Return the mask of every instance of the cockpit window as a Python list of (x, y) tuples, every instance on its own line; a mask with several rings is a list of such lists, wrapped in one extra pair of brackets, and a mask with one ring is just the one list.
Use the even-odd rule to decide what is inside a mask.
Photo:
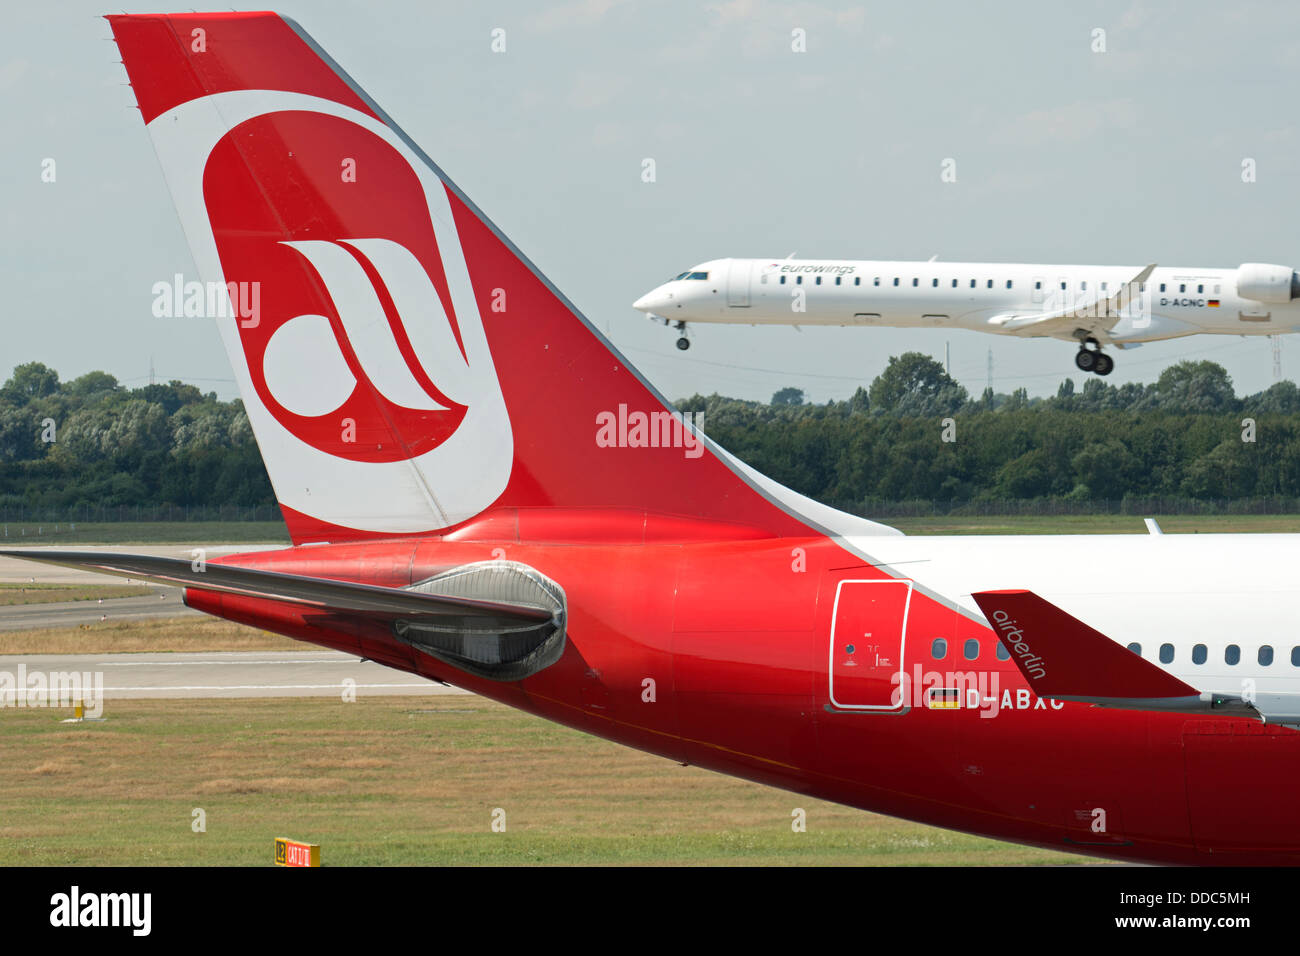
[(687, 280), (707, 280), (709, 273), (707, 272), (692, 272), (684, 276)]
[(677, 281), (685, 279), (689, 276), (689, 272), (684, 272), (674, 277), (673, 281)]

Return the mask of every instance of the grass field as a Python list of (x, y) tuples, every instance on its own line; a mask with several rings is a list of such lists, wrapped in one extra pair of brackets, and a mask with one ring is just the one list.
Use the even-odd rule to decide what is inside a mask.
[[(9, 537), (0, 540), (0, 546), (99, 544), (162, 544), (207, 545), (260, 543), (286, 545), (290, 543), (284, 524), (277, 522), (122, 522), (75, 525), (75, 531), (65, 524), (54, 534), (53, 525), (43, 525), (43, 534), (37, 536), (37, 525), (25, 526), (26, 536), (18, 537), (19, 525), (8, 525)], [(944, 516), (880, 519), (884, 523), (910, 534), (1076, 534), (1147, 533), (1141, 517), (1120, 515), (1071, 515), (1067, 516)], [(1300, 515), (1271, 515), (1155, 516), (1168, 533), (1237, 533), (1300, 532)]]
[(147, 596), (151, 591), (148, 587), (141, 585), (82, 585), (43, 583), (22, 583), (0, 582), (0, 606), (8, 606), (81, 601)]
[(212, 617), (196, 617), (98, 622), (84, 626), (8, 632), (0, 632), (0, 655), (39, 654), (96, 654), (100, 653), (249, 651), (264, 650), (312, 650), (315, 646), (251, 627)]
[[(1060, 516), (936, 516), (932, 517), (881, 519), (884, 523), (910, 535), (947, 535), (970, 534), (995, 535), (1024, 534), (1148, 534), (1142, 517), (1121, 515), (1064, 515)], [(1166, 516), (1153, 515), (1166, 533), (1300, 533), (1300, 515), (1221, 515), (1203, 516), (1181, 515)]]
[[(275, 700), (109, 701), (103, 723), (61, 724), (62, 711), (4, 710), (4, 781), (0, 789), (0, 865), (270, 865), (277, 835), (320, 843), (324, 865), (427, 864), (1046, 864), (1091, 862), (1084, 858), (961, 835), (813, 800), (644, 754), (534, 718), (481, 698), (363, 698), (356, 703), (317, 699)], [(807, 811), (807, 833), (792, 833), (791, 812), (798, 806)], [(492, 812), (505, 810), (506, 833), (491, 832)], [(196, 807), (206, 814), (206, 833), (191, 830)]]
[(72, 544), (217, 544), (272, 543), (288, 545), (290, 541), (284, 522), (178, 522), (117, 522), (62, 524), (22, 522), (5, 524), (5, 536), (0, 539), (0, 547), (17, 547), (44, 545), (61, 546)]

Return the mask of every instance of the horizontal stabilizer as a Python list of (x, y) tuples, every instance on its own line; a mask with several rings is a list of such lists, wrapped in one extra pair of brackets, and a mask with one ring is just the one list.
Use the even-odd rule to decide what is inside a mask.
[(1, 556), (66, 566), (173, 586), (272, 599), (335, 612), (377, 618), (417, 621), (472, 622), (473, 627), (534, 625), (552, 620), (555, 609), (530, 602), (511, 603), (362, 584), (206, 562), (194, 562), (175, 558), (113, 553), (46, 550), (3, 550)]
[(1035, 694), (1058, 699), (1090, 701), (1115, 706), (1112, 702), (1125, 700), (1152, 702), (1162, 699), (1200, 698), (1199, 691), (1028, 590), (1000, 590), (980, 592), (972, 595)]

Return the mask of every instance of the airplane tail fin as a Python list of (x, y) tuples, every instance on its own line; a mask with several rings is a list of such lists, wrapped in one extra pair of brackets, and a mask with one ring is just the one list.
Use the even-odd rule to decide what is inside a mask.
[(108, 18), (205, 287), (217, 290), (217, 321), (266, 467), (295, 543), (434, 533), (457, 528), (493, 509), (613, 509), (629, 520), (647, 512), (742, 526), (757, 534), (806, 534), (809, 525), (788, 504), (800, 498), (761, 478), (704, 440), (695, 425), (670, 407), (346, 73), (293, 21), (273, 13), (172, 14)]

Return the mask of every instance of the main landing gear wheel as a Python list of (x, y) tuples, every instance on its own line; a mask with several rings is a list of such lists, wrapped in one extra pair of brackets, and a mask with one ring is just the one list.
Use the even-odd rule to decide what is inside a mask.
[(1099, 356), (1104, 358), (1106, 357), (1097, 351), (1081, 348), (1076, 355), (1076, 365), (1081, 371), (1088, 372), (1093, 372), (1096, 368)]
[(1100, 352), (1099, 351), (1096, 355), (1095, 367), (1093, 371), (1100, 376), (1106, 376), (1114, 369), (1114, 361), (1110, 356)]

